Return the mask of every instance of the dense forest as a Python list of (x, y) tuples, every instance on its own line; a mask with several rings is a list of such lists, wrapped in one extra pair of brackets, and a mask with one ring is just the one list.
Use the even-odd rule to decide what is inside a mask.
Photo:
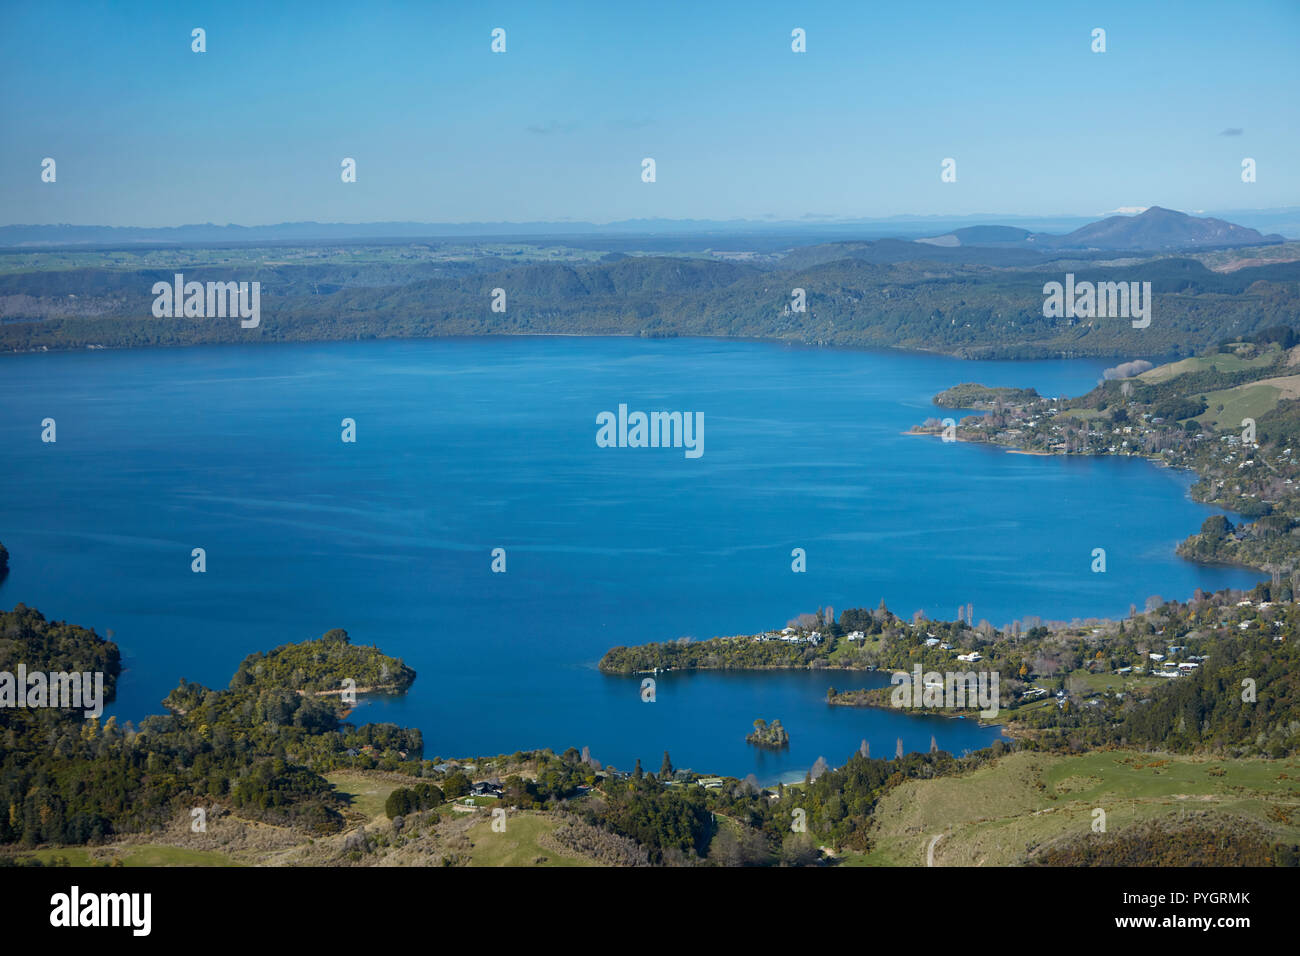
[[(880, 800), (896, 786), (972, 773), (1018, 750), (1071, 754), (1094, 748), (1143, 747), (1171, 752), (1280, 758), (1294, 754), (1300, 741), (1300, 692), (1294, 635), (1300, 632), (1300, 606), (1277, 606), (1263, 583), (1246, 606), (1238, 591), (1199, 596), (1187, 603), (1165, 602), (1105, 630), (1035, 626), (1009, 634), (959, 622), (903, 622), (884, 608), (847, 610), (828, 625), (822, 617), (823, 651), (939, 666), (927, 633), (979, 646), (999, 668), (1022, 668), (1013, 688), (1035, 682), (1063, 689), (1058, 704), (1015, 712), (1026, 733), (960, 759), (940, 751), (873, 760), (865, 744), (836, 768), (820, 757), (801, 783), (765, 788), (754, 779), (703, 779), (695, 771), (676, 769), (666, 752), (658, 773), (604, 767), (585, 750), (523, 752), (464, 764), (423, 760), (420, 733), (388, 724), (351, 726), (338, 697), (306, 690), (335, 685), (345, 673), (404, 675), (403, 665), (373, 648), (355, 648), (342, 631), (246, 658), (226, 691), (182, 680), (165, 702), (169, 713), (124, 726), (55, 709), (0, 711), (0, 842), (25, 847), (103, 843), (127, 834), (152, 832), (198, 806), (324, 838), (345, 830), (348, 805), (321, 774), (338, 769), (377, 773), (408, 781), (392, 789), (383, 805), (395, 839), (404, 840), (455, 816), (448, 802), (466, 798), (475, 779), (501, 777), (497, 798), (514, 812), (555, 814), (554, 845), (612, 865), (809, 865), (826, 862), (821, 845), (856, 854), (874, 851), (874, 814)], [(100, 669), (111, 692), (121, 665), (116, 646), (85, 629), (54, 621), (22, 605), (0, 615), (0, 668)], [(1203, 664), (1193, 676), (1138, 685), (1142, 693), (1098, 693), (1077, 680), (1095, 664), (1112, 669), (1176, 638)], [(1258, 828), (1244, 826), (1225, 838), (1221, 822), (1174, 823), (1185, 828), (1188, 843), (1223, 861), (1284, 864), (1300, 861), (1295, 847)], [(1024, 861), (1065, 865), (1127, 863), (1140, 858), (1166, 829), (1125, 831), (1121, 841), (1080, 839), (1034, 849)], [(368, 830), (350, 830), (342, 846), (344, 863), (366, 865), (382, 847)], [(1157, 858), (1188, 863), (1189, 853), (1169, 850)], [(453, 852), (443, 862), (458, 866), (465, 861)], [(1249, 701), (1239, 690), (1250, 679)]]
[[(419, 768), (422, 743), (419, 732), (387, 724), (355, 726), (342, 722), (340, 700), (299, 691), (324, 686), (336, 687), (343, 678), (371, 673), (405, 674), (404, 664), (373, 649), (349, 648), (345, 632), (335, 631), (323, 638), (246, 659), (228, 690), (214, 691), (183, 679), (165, 702), (171, 714), (147, 717), (137, 725), (83, 718), (80, 712), (52, 708), (0, 710), (0, 843), (83, 843), (157, 826), (174, 814), (215, 801), (224, 802), (253, 818), (327, 833), (341, 826), (340, 804), (320, 773), (337, 766)], [(46, 620), (39, 612), (21, 605), (0, 615), (0, 670), (13, 671), (20, 662), (30, 669), (102, 671), (109, 700), (121, 667), (118, 647), (86, 629)]]
[[(533, 333), (760, 338), (819, 345), (916, 348), (980, 359), (1142, 354), (1185, 354), (1231, 335), (1246, 335), (1300, 313), (1300, 263), (1268, 264), (1215, 273), (1195, 259), (1155, 258), (1124, 265), (1081, 259), (1022, 262), (1003, 250), (983, 249), (970, 261), (905, 242), (905, 258), (883, 254), (884, 240), (862, 258), (852, 244), (833, 244), (796, 251), (774, 267), (692, 257), (624, 256), (597, 262), (540, 262), (510, 267), (492, 256), (457, 265), (394, 261), (364, 264), (283, 262), (290, 250), (280, 248), (256, 261), (222, 266), (230, 252), (213, 249), (210, 263), (184, 267), (186, 281), (254, 281), (262, 283), (261, 326), (242, 330), (238, 322), (195, 318), (157, 319), (151, 313), (153, 283), (172, 281), (174, 270), (94, 267), (17, 269), (0, 275), (0, 350), (183, 345), (201, 343), (330, 340)], [(1043, 317), (1043, 285), (1068, 270), (1094, 281), (1151, 282), (1154, 298), (1151, 326), (1137, 331), (1123, 318), (1085, 320)], [(494, 288), (506, 291), (505, 312), (492, 311)], [(795, 305), (796, 288), (805, 290), (803, 311)]]

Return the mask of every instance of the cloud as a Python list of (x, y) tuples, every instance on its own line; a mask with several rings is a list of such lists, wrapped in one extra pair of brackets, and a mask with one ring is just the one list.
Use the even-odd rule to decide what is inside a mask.
[(1134, 377), (1154, 367), (1151, 362), (1144, 360), (1134, 360), (1106, 369), (1103, 373), (1103, 380), (1124, 379)]
[(1226, 128), (1218, 135), (1223, 136), (1239, 136), (1243, 135), (1244, 131), (1242, 128)]

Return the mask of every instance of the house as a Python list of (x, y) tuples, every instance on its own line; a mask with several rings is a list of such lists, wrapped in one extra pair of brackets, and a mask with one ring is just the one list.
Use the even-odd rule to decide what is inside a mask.
[(975, 663), (983, 660), (983, 655), (977, 651), (973, 651), (967, 654), (958, 655), (957, 659), (964, 662)]
[(925, 646), (930, 647), (934, 647), (940, 644), (940, 640), (936, 638), (931, 637), (924, 642)]
[(1154, 652), (1150, 652), (1148, 655), (1149, 659), (1157, 662), (1161, 662), (1165, 659), (1165, 655)]
[(472, 785), (470, 795), (476, 797), (490, 797), (499, 798), (502, 794), (502, 786), (485, 780)]
[(699, 785), (708, 789), (720, 788), (723, 784), (723, 778), (719, 777), (712, 777), (710, 778), (700, 778), (697, 782)]
[(865, 640), (865, 634), (861, 631), (853, 631), (847, 636), (847, 640), (852, 642)]

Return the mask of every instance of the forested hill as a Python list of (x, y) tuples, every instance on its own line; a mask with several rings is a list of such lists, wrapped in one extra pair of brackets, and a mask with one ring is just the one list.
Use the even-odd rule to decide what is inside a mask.
[[(103, 704), (110, 703), (114, 698), (117, 680), (121, 670), (120, 652), (116, 644), (101, 637), (89, 629), (61, 621), (48, 621), (38, 610), (19, 604), (11, 611), (0, 611), (0, 672), (15, 675), (20, 664), (25, 666), (29, 673), (35, 671), (63, 673), (99, 673), (103, 675)], [(63, 720), (78, 721), (82, 719), (82, 708), (20, 708), (11, 704), (0, 708), (0, 732), (28, 722), (37, 724)], [(7, 552), (0, 545), (0, 554), (7, 560)]]
[(231, 688), (287, 688), (308, 693), (327, 694), (340, 692), (343, 681), (352, 680), (356, 691), (375, 690), (398, 692), (406, 690), (415, 680), (416, 672), (402, 661), (385, 655), (376, 647), (360, 647), (352, 645), (348, 633), (341, 629), (332, 629), (317, 640), (284, 645), (269, 652), (255, 652), (242, 662), (231, 682)]
[[(421, 732), (388, 724), (351, 725), (342, 721), (345, 703), (303, 689), (334, 687), (346, 676), (362, 683), (386, 681), (396, 690), (408, 686), (415, 672), (375, 648), (352, 647), (345, 632), (336, 629), (322, 638), (247, 657), (228, 690), (216, 691), (182, 679), (164, 702), (169, 713), (119, 725), (115, 717), (86, 719), (79, 709), (0, 707), (0, 808), (0, 844), (83, 843), (156, 827), (176, 815), (218, 800), (250, 819), (280, 825), (297, 825), (317, 834), (338, 831), (344, 804), (320, 774), (345, 765), (389, 770), (422, 766)], [(86, 629), (44, 619), (38, 611), (21, 606), (0, 614), (0, 669), (12, 673), (20, 661), (31, 671), (103, 671), (105, 698), (110, 701), (120, 668), (118, 648)]]
[[(1300, 265), (1239, 251), (1243, 267), (1214, 272), (1194, 256), (1108, 260), (1070, 252), (1071, 259), (1026, 261), (1024, 250), (975, 247), (951, 249), (897, 240), (806, 247), (778, 260), (731, 261), (705, 257), (575, 255), (563, 262), (525, 256), (512, 265), (500, 254), (424, 258), (428, 245), (385, 247), (366, 258), (285, 249), (185, 251), (187, 266), (173, 266), (162, 252), (79, 255), (71, 268), (31, 253), (0, 255), (0, 351), (145, 346), (541, 333), (609, 335), (746, 337), (820, 345), (924, 349), (974, 358), (1192, 354), (1203, 347), (1293, 320), (1300, 311)], [(229, 318), (154, 318), (152, 285), (172, 281), (175, 271), (194, 282), (255, 281), (261, 283), (261, 325), (245, 329)], [(1063, 282), (1068, 272), (1081, 281), (1150, 283), (1154, 301), (1149, 327), (1134, 330), (1128, 318), (1044, 318), (1044, 283)]]

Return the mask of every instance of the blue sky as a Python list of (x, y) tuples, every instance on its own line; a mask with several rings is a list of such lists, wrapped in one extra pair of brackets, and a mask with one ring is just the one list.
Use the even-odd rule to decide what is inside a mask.
[[(856, 218), (911, 214), (1096, 215), (1122, 207), (1158, 204), (1184, 210), (1259, 209), (1300, 205), (1300, 2), (1152, 2), (696, 3), (424, 3), (6, 4), (0, 15), (0, 223), (59, 223), (158, 226), (197, 222), (618, 220), (632, 218)], [(40, 162), (47, 155), (58, 162), (55, 184), (40, 182)], [(207, 29), (207, 53), (190, 52), (191, 28)], [(358, 182), (340, 182), (340, 160), (357, 159)], [(490, 52), (492, 28), (507, 30), (507, 53)], [(807, 30), (807, 53), (790, 52), (792, 28)], [(1242, 184), (1240, 162), (1257, 159), (1258, 182)], [(940, 182), (940, 162), (957, 159), (957, 183)], [(1107, 30), (1107, 53), (1089, 50), (1094, 27)], [(641, 182), (641, 159), (657, 161), (657, 183)]]

